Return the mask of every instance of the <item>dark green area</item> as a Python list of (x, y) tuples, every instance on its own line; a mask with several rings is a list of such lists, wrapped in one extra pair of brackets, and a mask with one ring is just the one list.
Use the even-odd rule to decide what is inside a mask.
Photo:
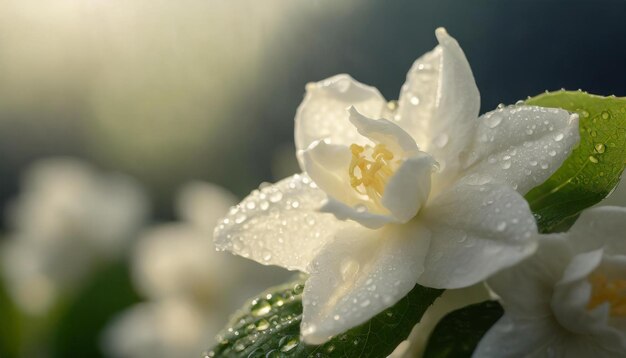
[(540, 95), (527, 100), (526, 104), (556, 108), (560, 108), (579, 114), (580, 144), (563, 164), (546, 182), (530, 191), (526, 196), (531, 208), (537, 219), (541, 232), (562, 231), (568, 229), (582, 210), (598, 203), (609, 194), (618, 183), (626, 163), (626, 98), (604, 97), (589, 94), (579, 91), (558, 91)]
[(91, 279), (89, 283), (69, 305), (52, 333), (52, 357), (102, 357), (103, 355), (100, 349), (100, 342), (102, 331), (116, 314), (140, 300), (133, 288), (126, 264), (119, 263), (111, 266), (105, 267)]
[(492, 301), (485, 301), (485, 302), (474, 304), (454, 311), (445, 316), (437, 325), (433, 331), (429, 340), (424, 354), (424, 358), (454, 358), (471, 357), (475, 348), (484, 335), (491, 327), (503, 314), (503, 310), (499, 303)]
[(249, 302), (243, 310), (236, 314), (229, 327), (219, 337), (220, 343), (208, 353), (209, 357), (332, 357), (384, 357), (391, 353), (401, 341), (405, 339), (426, 310), (443, 291), (424, 287), (418, 285), (405, 297), (394, 306), (385, 310), (366, 323), (355, 327), (319, 346), (311, 346), (300, 342), (300, 325), (302, 314), (301, 298), (304, 280), (298, 281), (269, 290)]
[(13, 357), (17, 356), (17, 342), (19, 341), (18, 330), (19, 325), (18, 324), (17, 313), (12, 301), (8, 296), (2, 279), (0, 277), (0, 357)]

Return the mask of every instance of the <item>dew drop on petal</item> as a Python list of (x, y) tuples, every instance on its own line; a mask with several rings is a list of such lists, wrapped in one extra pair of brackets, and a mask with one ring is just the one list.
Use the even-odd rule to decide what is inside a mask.
[(438, 148), (442, 148), (446, 146), (449, 140), (449, 136), (445, 133), (442, 133), (436, 137), (433, 142)]
[(360, 266), (358, 262), (354, 260), (350, 259), (346, 259), (341, 262), (340, 269), (341, 274), (344, 281), (348, 281), (353, 279), (358, 272), (360, 268)]
[(485, 118), (485, 122), (488, 127), (490, 128), (494, 128), (498, 126), (502, 121), (502, 116), (495, 114), (493, 114)]

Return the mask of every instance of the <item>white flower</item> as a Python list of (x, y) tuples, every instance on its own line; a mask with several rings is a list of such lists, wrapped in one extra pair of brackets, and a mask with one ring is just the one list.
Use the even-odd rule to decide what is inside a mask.
[(57, 158), (40, 161), (29, 170), (23, 182), (22, 191), (9, 212), (8, 221), (11, 231), (2, 251), (2, 269), (10, 294), (21, 308), (32, 314), (43, 314), (61, 293), (67, 293), (80, 284), (98, 262), (117, 258), (123, 253), (133, 235), (144, 222), (148, 211), (146, 198), (137, 184), (128, 178), (117, 174), (102, 174), (84, 163), (71, 159)]
[(217, 229), (215, 237), (217, 247), (265, 264), (272, 264), (309, 273), (303, 299), (302, 335), (307, 343), (316, 344), (365, 321), (402, 298), (418, 283), (429, 287), (456, 288), (472, 285), (504, 267), (512, 265), (534, 252), (536, 226), (523, 194), (549, 177), (560, 165), (578, 139), (577, 117), (561, 110), (518, 105), (500, 108), (479, 118), (479, 94), (466, 58), (455, 40), (441, 28), (436, 33), (440, 45), (416, 61), (408, 74), (397, 104), (387, 102), (376, 89), (357, 82), (344, 74), (307, 86), (307, 94), (296, 115), (295, 140), (301, 167), (305, 172), (254, 192), (230, 212)]
[(488, 281), (489, 286), (501, 299), (506, 313), (485, 335), (474, 353), (474, 357), (622, 357), (626, 356), (626, 242), (623, 235), (626, 230), (626, 208), (602, 207), (585, 211), (568, 233), (541, 236), (538, 250), (535, 255), (518, 265), (498, 273)]

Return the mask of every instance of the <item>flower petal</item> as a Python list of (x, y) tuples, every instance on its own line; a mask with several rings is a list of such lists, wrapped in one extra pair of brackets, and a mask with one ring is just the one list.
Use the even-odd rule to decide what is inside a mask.
[(348, 122), (349, 115), (347, 109), (351, 106), (355, 106), (360, 112), (369, 117), (379, 118), (387, 102), (377, 89), (358, 82), (348, 75), (342, 74), (306, 86), (307, 92), (303, 101), (298, 108), (295, 118), (295, 144), (298, 151), (306, 149), (312, 142), (328, 138), (332, 144), (340, 144), (348, 146), (352, 143), (365, 144), (366, 140), (358, 134), (354, 126)]
[(273, 185), (264, 187), (253, 192), (237, 206), (233, 207), (225, 219), (217, 226), (214, 237), (217, 250), (228, 250), (235, 254), (252, 259), (266, 265), (278, 265), (291, 270), (299, 270), (305, 272), (308, 264), (325, 244), (333, 240), (337, 231), (345, 228), (358, 227), (355, 223), (337, 220), (333, 215), (317, 212), (327, 195), (315, 185), (307, 175), (297, 174)]
[(419, 149), (414, 139), (398, 125), (386, 119), (372, 119), (365, 116), (358, 112), (356, 108), (352, 107), (349, 110), (350, 115), (349, 120), (356, 128), (360, 134), (376, 143), (385, 144), (393, 153), (413, 153)]
[(423, 270), (423, 258), (428, 246), (428, 234), (418, 226), (410, 225), (388, 226), (381, 230), (355, 229), (345, 230), (338, 234), (338, 238), (322, 250), (309, 267), (310, 277), (306, 284), (303, 299), (303, 318), (301, 331), (307, 344), (321, 344), (329, 338), (364, 322), (397, 302), (415, 286), (415, 280)]
[(400, 94), (398, 113), (399, 125), (412, 135), (419, 146), (425, 151), (433, 155), (440, 164), (444, 177), (459, 170), (459, 155), (466, 146), (474, 132), (480, 106), (480, 97), (470, 67), (462, 50), (455, 39), (449, 36), (444, 28), (438, 28), (436, 34), (439, 44), (435, 49), (416, 60), (409, 72)]
[(496, 358), (507, 357), (546, 357), (548, 352), (547, 348), (557, 345), (561, 337), (559, 333), (559, 328), (553, 320), (547, 319), (513, 320), (511, 316), (506, 313), (485, 335), (479, 343), (472, 357), (488, 358), (492, 357)]
[(551, 302), (554, 285), (561, 279), (564, 271), (572, 257), (567, 238), (559, 234), (541, 236), (538, 241), (538, 248), (536, 253), (518, 265), (500, 271), (487, 280), (488, 285), (500, 298), (506, 312), (512, 316), (519, 317), (541, 318), (552, 315)]
[(304, 170), (321, 190), (331, 197), (344, 203), (350, 206), (354, 206), (363, 201), (354, 190), (351, 190), (349, 172), (349, 168), (352, 158), (351, 150), (347, 146), (329, 144), (324, 141), (319, 141), (314, 143), (306, 150), (301, 152), (302, 164)]
[(564, 110), (531, 106), (514, 105), (497, 109), (484, 115), (479, 118), (479, 125), (472, 143), (465, 155), (464, 161), (465, 175), (489, 176), (498, 181), (511, 185), (519, 192), (524, 194), (550, 177), (561, 165), (579, 140), (577, 115), (571, 115)]
[(430, 193), (431, 179), (435, 163), (433, 158), (429, 155), (423, 152), (419, 152), (405, 160), (390, 179), (387, 185), (383, 196), (381, 202), (391, 213), (398, 221), (403, 223), (412, 219), (426, 202)]
[[(593, 250), (601, 247), (605, 248), (606, 254), (626, 255), (626, 240), (624, 240), (624, 231), (626, 227), (626, 208), (622, 207), (603, 206), (585, 210), (580, 216), (569, 232), (572, 243), (578, 252)], [(595, 240), (589, 240), (592, 236)]]
[(431, 231), (431, 243), (426, 260), (425, 271), (417, 282), (427, 287), (448, 288), (458, 288), (468, 286), (483, 280), (492, 274), (502, 269), (513, 265), (532, 254), (537, 246), (536, 239), (537, 227), (527, 203), (521, 195), (507, 186), (495, 184), (471, 185), (464, 183), (459, 184), (436, 198), (424, 208), (418, 217), (419, 221)]

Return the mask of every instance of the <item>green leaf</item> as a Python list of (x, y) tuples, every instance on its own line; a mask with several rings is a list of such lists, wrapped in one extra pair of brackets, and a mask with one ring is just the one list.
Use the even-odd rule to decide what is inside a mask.
[(18, 313), (12, 301), (6, 292), (3, 280), (0, 279), (0, 357), (15, 357), (18, 355), (19, 333)]
[(52, 352), (51, 357), (101, 357), (105, 355), (99, 350), (102, 331), (114, 316), (125, 308), (139, 301), (139, 297), (134, 291), (126, 264), (122, 263), (115, 263), (103, 268), (92, 277), (86, 287), (67, 305), (54, 329), (52, 340)]
[(319, 346), (310, 346), (299, 341), (302, 312), (301, 297), (305, 282), (301, 279), (294, 282), (268, 290), (249, 302), (244, 309), (235, 315), (229, 328), (218, 337), (219, 344), (205, 355), (209, 357), (309, 357), (384, 357), (391, 353), (402, 340), (406, 339), (414, 325), (419, 321), (424, 312), (443, 291), (424, 287), (418, 285), (405, 297), (394, 306), (376, 315), (373, 319), (342, 334)]
[(503, 314), (503, 310), (499, 303), (492, 301), (486, 301), (459, 309), (448, 314), (437, 324), (431, 335), (424, 353), (424, 358), (452, 358), (471, 357), (477, 345), (487, 331)]
[(563, 164), (546, 182), (530, 191), (526, 196), (532, 210), (535, 214), (541, 231), (548, 232), (567, 229), (582, 210), (596, 204), (609, 194), (618, 183), (626, 162), (626, 98), (606, 97), (591, 95), (581, 91), (558, 91), (540, 95), (527, 100), (526, 104), (546, 107), (559, 108), (578, 113), (580, 122), (580, 144)]

